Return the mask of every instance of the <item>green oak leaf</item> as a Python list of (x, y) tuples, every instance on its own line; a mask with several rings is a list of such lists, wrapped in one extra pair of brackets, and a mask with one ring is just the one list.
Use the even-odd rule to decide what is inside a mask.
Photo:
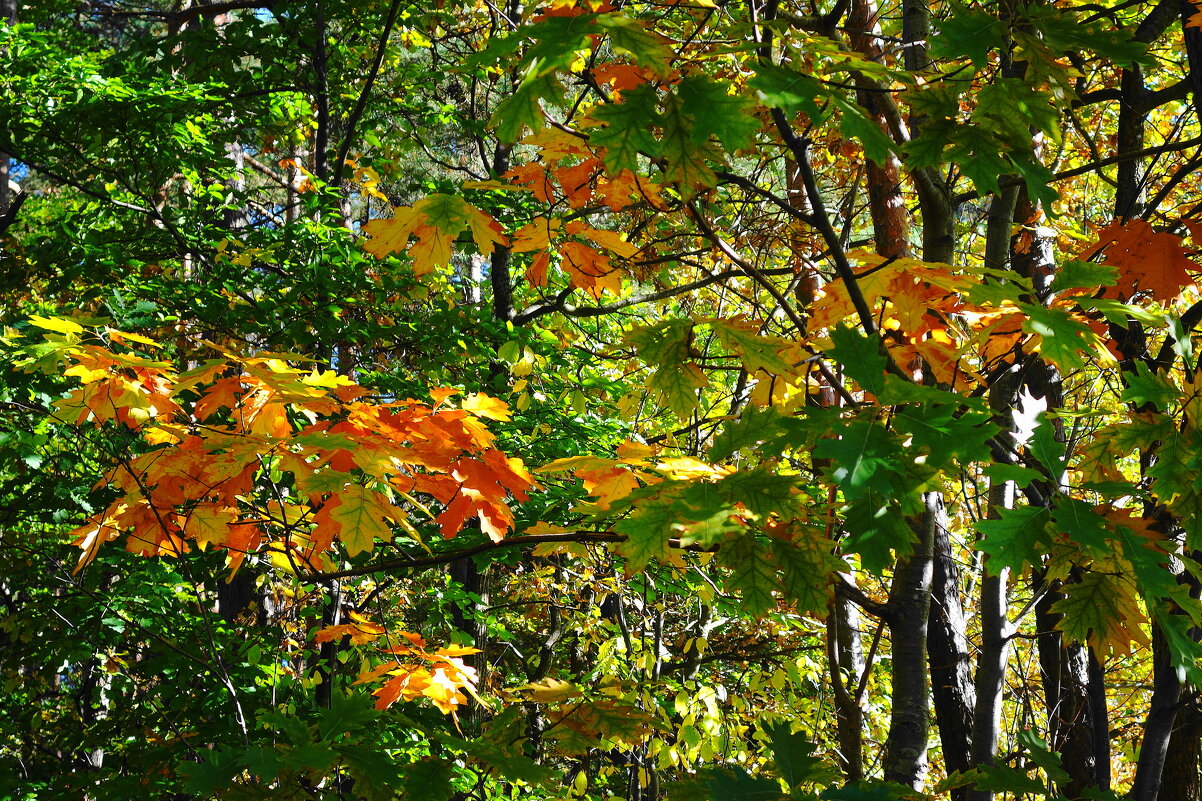
[(904, 511), (886, 496), (872, 491), (847, 506), (844, 515), (844, 526), (846, 535), (841, 544), (843, 552), (859, 554), (863, 567), (880, 576), (893, 562), (893, 553), (900, 558), (912, 549), (914, 533), (907, 523)]
[(931, 52), (936, 58), (945, 59), (967, 56), (977, 68), (989, 66), (989, 51), (1004, 46), (1004, 26), (995, 16), (987, 11), (969, 8), (959, 3), (951, 3), (950, 7), (951, 15), (938, 21), (939, 35), (931, 37), (930, 44)]
[(795, 602), (798, 613), (824, 617), (833, 591), (832, 582), (834, 574), (847, 569), (847, 565), (834, 554), (835, 544), (825, 537), (815, 533), (803, 533), (793, 540), (773, 537), (771, 541), (772, 556), (782, 573), (781, 588), (787, 598)]
[(1146, 624), (1145, 615), (1140, 609), (1134, 585), (1127, 577), (1097, 572), (1085, 572), (1078, 581), (1068, 584), (1063, 588), (1063, 597), (1052, 606), (1051, 612), (1062, 616), (1055, 626), (1074, 642), (1087, 643), (1101, 654), (1113, 650), (1119, 654), (1129, 653), (1133, 642), (1148, 646), (1150, 640), (1144, 630)]
[(732, 572), (728, 584), (741, 593), (744, 609), (753, 615), (763, 615), (775, 606), (773, 591), (780, 588), (774, 563), (767, 548), (752, 535), (748, 534), (728, 541), (718, 550), (719, 561)]
[(832, 765), (822, 758), (814, 756), (817, 746), (806, 737), (805, 733), (800, 731), (794, 732), (788, 721), (776, 721), (761, 724), (762, 730), (768, 734), (768, 746), (778, 774), (790, 788), (796, 788), (802, 784), (816, 782), (827, 783), (838, 780), (839, 773)]
[(665, 74), (669, 63), (674, 54), (669, 40), (663, 36), (648, 29), (645, 23), (617, 13), (599, 15), (596, 20), (597, 26), (609, 34), (611, 43), (616, 49), (628, 53), (636, 63), (654, 70), (659, 74)]
[(1092, 291), (1102, 286), (1114, 286), (1117, 282), (1117, 267), (1096, 262), (1077, 260), (1069, 260), (1058, 264), (1050, 286), (1051, 292), (1062, 292), (1070, 288), (1081, 288)]
[(736, 452), (745, 448), (750, 448), (778, 436), (781, 431), (780, 422), (783, 418), (774, 407), (757, 408), (749, 407), (736, 418), (726, 421), (722, 429), (714, 438), (708, 455), (711, 462), (722, 462), (729, 458)]
[(660, 124), (660, 115), (657, 109), (658, 99), (654, 88), (646, 83), (622, 93), (620, 102), (607, 103), (594, 109), (592, 117), (600, 122), (605, 123), (605, 127), (589, 129), (590, 144), (603, 149), (601, 156), (606, 169), (613, 173), (619, 172), (624, 169), (638, 170), (638, 156), (656, 157), (660, 151), (660, 144), (651, 131)]
[(887, 360), (880, 350), (881, 345), (878, 339), (865, 335), (859, 330), (840, 323), (829, 333), (833, 346), (826, 353), (843, 366), (845, 374), (852, 378), (865, 390), (879, 396), (884, 386)]
[(1107, 557), (1113, 548), (1108, 541), (1114, 536), (1106, 519), (1095, 511), (1090, 504), (1071, 498), (1059, 498), (1052, 512), (1052, 520), (1059, 531), (1067, 535), (1077, 544), (1098, 557)]
[(778, 107), (788, 114), (801, 110), (815, 120), (825, 117), (818, 105), (818, 101), (825, 93), (821, 84), (814, 78), (783, 66), (765, 63), (754, 66), (756, 74), (749, 80), (750, 87), (756, 90), (764, 104), (770, 107)]
[(1096, 351), (1101, 344), (1096, 334), (1067, 310), (1058, 308), (1049, 308), (1034, 304), (1020, 303), (1019, 307), (1029, 318), (1023, 322), (1023, 331), (1035, 335), (1040, 353), (1064, 372), (1070, 372), (1084, 366), (1083, 354)]
[(773, 513), (788, 516), (795, 511), (796, 503), (794, 492), (796, 481), (793, 477), (774, 472), (770, 465), (761, 465), (751, 470), (741, 470), (726, 476), (714, 484), (715, 489), (728, 503), (741, 505), (760, 517), (765, 517)]
[(702, 75), (686, 77), (674, 89), (681, 102), (681, 111), (692, 118), (691, 134), (696, 142), (706, 141), (711, 135), (716, 137), (727, 151), (734, 152), (750, 145), (761, 124), (752, 114), (753, 104), (745, 98), (728, 91), (728, 85)]
[(1183, 397), (1182, 392), (1173, 381), (1171, 377), (1152, 372), (1144, 362), (1138, 361), (1135, 373), (1129, 371), (1123, 372), (1123, 378), (1127, 386), (1122, 393), (1121, 400), (1132, 403), (1139, 407), (1150, 404), (1161, 410), (1167, 410), (1174, 404), (1182, 402)]
[(726, 164), (726, 153), (706, 140), (700, 141), (694, 136), (692, 119), (686, 112), (680, 99), (673, 94), (666, 98), (663, 116), (663, 136), (660, 150), (666, 180), (677, 185), (683, 197), (691, 197), (698, 190), (713, 187), (717, 179), (709, 163)]
[(1003, 568), (1008, 568), (1017, 574), (1023, 570), (1024, 564), (1037, 565), (1049, 544), (1046, 529), (1051, 517), (1049, 511), (1042, 507), (1020, 507), (1001, 510), (999, 519), (978, 519), (973, 525), (984, 537), (979, 546), (989, 557), (985, 567), (995, 575)]
[(493, 114), (491, 122), (499, 138), (505, 142), (515, 142), (520, 139), (526, 127), (536, 131), (542, 128), (545, 122), (540, 101), (546, 100), (555, 103), (562, 102), (564, 95), (564, 88), (552, 72), (533, 77), (523, 82), (512, 95), (501, 102)]
[(730, 319), (711, 318), (706, 321), (715, 335), (726, 349), (738, 355), (747, 371), (763, 370), (771, 374), (788, 376), (796, 373), (794, 366), (783, 358), (782, 353), (791, 343), (786, 338), (765, 336), (758, 333), (756, 324), (738, 318)]
[(669, 553), (669, 540), (674, 535), (673, 526), (682, 520), (681, 509), (675, 498), (654, 497), (637, 504), (629, 516), (615, 523), (612, 527), (616, 532), (628, 536), (627, 541), (618, 544), (615, 550), (627, 560), (626, 569), (628, 573), (640, 572), (652, 559), (665, 560)]

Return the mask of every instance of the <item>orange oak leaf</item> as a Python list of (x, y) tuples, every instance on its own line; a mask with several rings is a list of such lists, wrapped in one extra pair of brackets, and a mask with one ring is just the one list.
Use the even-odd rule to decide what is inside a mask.
[(215, 546), (225, 545), (230, 533), (230, 527), (237, 518), (237, 509), (215, 503), (201, 503), (194, 507), (187, 517), (183, 529), (185, 534), (199, 543), (202, 549), (210, 545)]
[(628, 169), (624, 169), (616, 175), (601, 174), (596, 181), (596, 191), (606, 205), (613, 211), (618, 211), (638, 203), (645, 202), (658, 209), (664, 209), (664, 201), (660, 187)]
[(1202, 5), (1191, 0), (1190, 4), (1193, 8), (1195, 12), (1185, 21), (1185, 27), (1202, 28)]
[(626, 259), (632, 258), (641, 250), (639, 246), (629, 242), (620, 234), (616, 232), (592, 227), (581, 221), (574, 221), (565, 227), (565, 232), (572, 235), (579, 235), (587, 237), (595, 243)]
[(607, 290), (616, 295), (621, 294), (622, 280), (621, 271), (613, 265), (609, 257), (594, 248), (579, 242), (570, 241), (559, 244), (562, 257), (559, 267), (567, 274), (571, 285), (584, 290), (598, 300)]
[(359, 645), (374, 642), (388, 631), (385, 627), (375, 623), (353, 611), (349, 613), (353, 622), (325, 627), (317, 632), (314, 637), (314, 642), (318, 644), (329, 641), (338, 640), (345, 636), (349, 636), (352, 645)]
[(515, 232), (512, 241), (511, 249), (515, 253), (547, 250), (550, 246), (551, 237), (559, 231), (561, 222), (558, 218), (548, 218), (539, 216)]
[(554, 171), (555, 176), (563, 189), (565, 197), (572, 208), (582, 208), (591, 202), (593, 193), (591, 179), (600, 167), (599, 161), (593, 157), (574, 166), (559, 168)]
[(514, 183), (529, 189), (535, 198), (545, 203), (552, 203), (555, 192), (555, 188), (549, 172), (544, 164), (529, 162), (509, 170), (501, 176)]
[(1198, 266), (1190, 260), (1181, 244), (1182, 238), (1172, 234), (1156, 231), (1148, 221), (1136, 219), (1125, 223), (1115, 222), (1099, 230), (1097, 242), (1084, 255), (1088, 257), (1101, 253), (1103, 262), (1118, 269), (1119, 279), (1116, 286), (1107, 290), (1108, 295), (1126, 299), (1139, 292), (1148, 292), (1155, 300), (1168, 301), (1175, 299), (1183, 288), (1194, 282), (1187, 270), (1198, 270)]

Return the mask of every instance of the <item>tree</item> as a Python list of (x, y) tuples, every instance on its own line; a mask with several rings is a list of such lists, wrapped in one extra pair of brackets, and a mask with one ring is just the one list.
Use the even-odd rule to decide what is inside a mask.
[(9, 279), (2, 425), (5, 695), (0, 740), (12, 797), (431, 798), (906, 798), (1198, 798), (1200, 641), (1195, 328), (1202, 316), (1196, 281), (1199, 19), (1190, 3), (1094, 5), (839, 2), (800, 9), (777, 4), (452, 3), (429, 9), (396, 1), (63, 2), (8, 7), (0, 45), (7, 105), (0, 110), (2, 264)]

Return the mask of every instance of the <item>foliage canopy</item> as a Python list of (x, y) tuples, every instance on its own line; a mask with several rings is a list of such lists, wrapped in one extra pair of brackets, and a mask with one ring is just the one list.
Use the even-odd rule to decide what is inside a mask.
[(833, 3), (445, 2), (310, 0), (0, 0), (0, 214), (0, 264), (6, 297), (0, 390), (0, 798), (714, 799), (1202, 799), (1202, 435), (1199, 404), (1202, 10), (1180, 0), (1115, 4), (841, 0)]

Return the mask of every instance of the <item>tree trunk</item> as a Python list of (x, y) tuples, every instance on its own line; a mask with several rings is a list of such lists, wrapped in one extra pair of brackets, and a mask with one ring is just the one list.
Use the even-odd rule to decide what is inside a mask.
[(838, 595), (832, 600), (827, 622), (827, 644), (834, 695), (838, 744), (837, 760), (847, 782), (860, 781), (864, 776), (863, 753), (863, 711), (858, 694), (858, 681), (864, 670), (864, 660), (859, 629), (859, 609), (849, 600)]
[(1153, 691), (1140, 748), (1135, 778), (1130, 796), (1133, 801), (1157, 801), (1160, 796), (1171, 741), (1183, 691), (1183, 681), (1171, 659), (1167, 642), (1160, 626), (1153, 625)]
[[(902, 258), (910, 256), (909, 235), (910, 231), (909, 218), (902, 193), (901, 165), (891, 154), (882, 165), (866, 159), (866, 177), (869, 206), (876, 253), (889, 258)], [(849, 32), (849, 43), (854, 50), (873, 60), (883, 59), (877, 6), (873, 0), (852, 0), (846, 26)], [(857, 90), (857, 100), (869, 113), (874, 122), (888, 135), (888, 126), (879, 105), (878, 93), (861, 88)]]
[[(967, 620), (961, 597), (960, 575), (947, 528), (938, 524), (934, 529), (933, 562), (928, 639), (928, 656), (930, 664), (933, 703), (947, 773), (967, 770), (970, 766), (970, 742), (973, 729), (973, 710), (976, 702), (970, 669), (969, 647), (966, 634)], [(953, 792), (953, 798), (963, 798), (963, 792)]]
[[(1051, 612), (1051, 607), (1064, 596), (1059, 590), (1060, 582), (1056, 580), (1046, 591), (1036, 607), (1037, 642), (1048, 720), (1049, 748), (1060, 753), (1063, 767), (1071, 778), (1056, 789), (1068, 799), (1079, 799), (1088, 788), (1106, 788), (1109, 784), (1109, 739), (1104, 710), (1097, 707), (1096, 690), (1091, 686), (1101, 675), (1100, 669), (1089, 664), (1094, 659), (1088, 649), (1078, 644), (1066, 644), (1055, 627), (1061, 615)], [(1042, 590), (1040, 578), (1034, 590)]]
[(926, 510), (921, 519), (914, 522), (916, 539), (913, 552), (899, 564), (893, 580), (889, 602), (889, 623), (892, 642), (893, 675), (892, 698), (893, 708), (884, 757), (884, 779), (920, 789), (926, 774), (929, 725), (929, 695), (926, 659), (926, 646), (933, 564), (933, 551), (936, 528), (945, 525), (945, 511), (940, 493), (924, 493)]
[(1158, 801), (1202, 801), (1202, 708), (1196, 688), (1191, 688), (1185, 692), (1169, 742), (1167, 753), (1172, 756), (1164, 764)]

